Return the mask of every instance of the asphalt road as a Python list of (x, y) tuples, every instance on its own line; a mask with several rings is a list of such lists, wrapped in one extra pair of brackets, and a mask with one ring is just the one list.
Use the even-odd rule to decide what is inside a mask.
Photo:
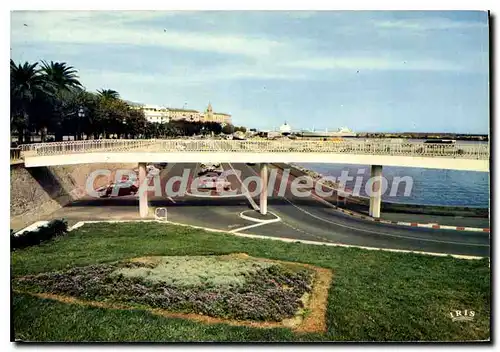
[[(251, 214), (254, 207), (258, 206), (258, 195), (250, 196), (255, 189), (254, 182), (244, 187), (242, 180), (259, 175), (259, 166), (250, 166), (243, 164), (223, 163), (223, 170), (241, 171), (241, 176), (232, 175), (228, 177), (235, 195), (222, 196), (215, 191), (199, 194), (194, 194), (188, 190), (186, 194), (164, 194), (158, 197), (151, 194), (149, 198), (151, 208), (164, 207), (168, 209), (168, 219), (171, 221), (213, 228), (272, 237), (280, 237), (360, 246), (479, 256), (489, 256), (490, 248), (490, 237), (488, 233), (403, 227), (359, 220), (341, 213), (328, 206), (326, 201), (311, 195), (306, 198), (294, 196), (288, 186), (283, 194), (277, 195), (281, 178), (281, 170), (277, 170), (276, 186), (268, 200), (268, 211), (278, 216), (280, 221), (269, 223), (257, 223), (241, 217), (241, 213)], [(53, 214), (54, 218), (63, 216), (71, 220), (114, 218), (138, 218), (138, 202), (135, 196), (106, 199), (84, 199), (74, 203)], [(181, 176), (183, 172), (189, 175), (189, 184), (198, 174), (199, 164), (169, 164), (167, 168), (161, 171), (161, 187), (164, 191), (166, 182), (172, 182), (174, 176)], [(182, 189), (176, 181), (173, 188), (174, 193)], [(294, 179), (290, 176), (288, 184)]]

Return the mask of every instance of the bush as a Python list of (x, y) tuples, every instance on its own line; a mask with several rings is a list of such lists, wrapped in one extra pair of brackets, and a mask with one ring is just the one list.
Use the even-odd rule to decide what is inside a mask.
[(66, 234), (68, 230), (67, 222), (63, 219), (57, 219), (51, 221), (47, 224), (34, 231), (27, 231), (23, 233), (18, 236), (15, 236), (13, 230), (11, 229), (10, 241), (11, 243), (11, 250), (19, 249), (24, 248), (35, 245), (38, 245), (43, 242), (50, 240), (55, 237), (61, 236)]

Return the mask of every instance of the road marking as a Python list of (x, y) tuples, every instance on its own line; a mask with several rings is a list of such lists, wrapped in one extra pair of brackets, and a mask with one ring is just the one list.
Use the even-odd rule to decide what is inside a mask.
[[(231, 233), (236, 233), (240, 231), (244, 230), (261, 226), (268, 224), (269, 223), (256, 223), (251, 225), (250, 225), (236, 229), (229, 231)], [(277, 221), (273, 221), (271, 222), (275, 222)]]
[(281, 221), (281, 218), (277, 215), (275, 213), (269, 212), (271, 214), (275, 216), (277, 218), (273, 219), (258, 219), (254, 218), (244, 215), (245, 211), (246, 212), (250, 210), (245, 210), (240, 213), (239, 216), (244, 219), (255, 222), (263, 223), (276, 222)]
[(301, 208), (293, 203), (287, 199), (282, 197), (287, 201), (293, 206), (299, 210), (309, 215), (310, 216), (322, 221), (346, 228), (358, 231), (377, 234), (383, 236), (408, 239), (421, 241), (441, 243), (463, 245), (469, 246), (484, 247), (489, 247), (489, 245), (485, 244), (464, 243), (460, 242), (450, 241), (445, 241), (428, 239), (420, 237), (416, 237), (390, 234), (380, 232), (371, 230), (367, 230), (349, 226), (341, 224), (335, 222), (315, 215)]
[(238, 175), (236, 171), (231, 164), (231, 163), (228, 162), (227, 164), (229, 165), (231, 169), (235, 172), (234, 174), (244, 189), (246, 190), (244, 194), (245, 194), (246, 198), (247, 198), (254, 209), (254, 210), (259, 211), (260, 209), (260, 208), (256, 203), (250, 196), (250, 193), (248, 189), (244, 184)]
[(389, 252), (410, 253), (445, 257), (449, 256), (460, 259), (465, 259), (469, 260), (474, 259), (482, 259), (486, 257), (441, 253), (418, 251), (395, 249), (369, 247), (336, 243), (302, 240), (288, 238), (272, 237), (259, 235), (231, 232), (226, 230), (222, 230), (186, 224), (169, 221), (164, 222), (156, 220), (100, 220), (98, 221), (81, 221), (71, 227), (68, 231), (71, 231), (88, 223), (114, 223), (137, 222), (152, 222), (182, 226), (201, 229), (211, 232), (229, 234), (237, 236), (257, 239), (274, 240), (291, 243), (299, 243), (315, 245), (321, 245), (342, 247), (349, 248), (356, 248), (368, 250), (377, 250)]
[(176, 203), (173, 198), (169, 196), (169, 197), (166, 198), (169, 199), (173, 204), (177, 204)]
[(281, 218), (277, 215), (273, 213), (269, 212), (270, 213), (276, 217), (275, 219), (267, 219), (269, 220), (261, 219), (256, 219), (245, 215), (243, 214), (249, 210), (247, 210), (240, 213), (239, 216), (244, 219), (255, 222), (257, 223), (229, 231), (232, 233), (235, 233), (244, 230), (257, 227), (276, 222), (280, 222)]
[(220, 195), (202, 194), (195, 194), (187, 192), (185, 194), (189, 196), (203, 198), (232, 198), (243, 197), (246, 195), (241, 193), (240, 194), (228, 195)]
[[(281, 197), (299, 210), (310, 216), (319, 220), (325, 222), (338, 226), (346, 228), (357, 231), (376, 234), (383, 236), (398, 238), (410, 239), (413, 240), (430, 242), (452, 244), (463, 245), (481, 247), (489, 247), (489, 245), (480, 244), (466, 243), (450, 241), (444, 241), (428, 239), (417, 237), (398, 235), (389, 234), (371, 230), (367, 230), (341, 224), (321, 217), (313, 214), (298, 206), (284, 196)], [(281, 181), (281, 176), (278, 172), (278, 176)], [(291, 184), (290, 180), (287, 180), (289, 185)], [(254, 173), (256, 172), (250, 168)], [(320, 199), (325, 202), (327, 201)], [(313, 198), (317, 200), (314, 196)]]
[[(221, 194), (214, 195), (213, 196), (212, 191), (208, 192), (201, 192), (206, 194), (194, 194), (186, 190), (185, 194), (189, 196), (201, 198), (232, 198), (243, 197), (247, 196), (243, 193), (237, 194), (227, 194), (219, 195)], [(194, 171), (196, 171), (192, 174), (197, 175), (196, 170), (197, 172), (198, 166), (200, 164), (197, 164)], [(224, 169), (221, 162), (221, 167), (224, 172)], [(235, 191), (231, 189), (227, 192)]]

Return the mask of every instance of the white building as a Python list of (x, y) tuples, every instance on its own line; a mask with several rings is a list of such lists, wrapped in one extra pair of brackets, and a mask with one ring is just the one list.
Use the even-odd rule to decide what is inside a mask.
[(161, 123), (167, 123), (171, 121), (205, 122), (217, 122), (221, 124), (231, 124), (231, 114), (213, 112), (210, 102), (204, 113), (197, 110), (190, 109), (170, 108), (164, 106), (152, 105), (146, 105), (128, 102), (133, 109), (138, 109), (143, 111), (146, 119), (148, 122)]
[(169, 113), (167, 108), (162, 106), (154, 105), (142, 105), (140, 106), (134, 107), (143, 111), (146, 119), (148, 122), (159, 123), (165, 123), (169, 122)]

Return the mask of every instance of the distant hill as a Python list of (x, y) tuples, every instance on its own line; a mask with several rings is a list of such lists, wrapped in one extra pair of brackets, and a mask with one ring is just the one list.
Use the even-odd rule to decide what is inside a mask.
[(128, 100), (124, 100), (128, 105), (133, 106), (143, 106), (144, 104), (139, 103), (130, 101)]

